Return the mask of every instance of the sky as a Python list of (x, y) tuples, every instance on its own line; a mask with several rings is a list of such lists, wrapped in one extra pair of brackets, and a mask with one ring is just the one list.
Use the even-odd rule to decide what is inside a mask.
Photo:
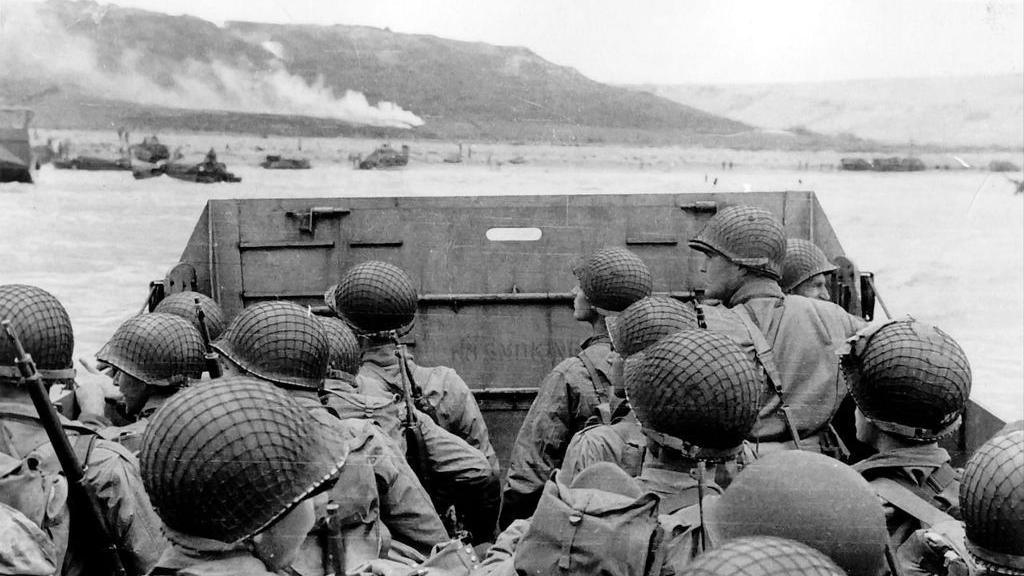
[(287, 23), (365, 25), (490, 44), (524, 46), (556, 64), (571, 66), (594, 80), (615, 83), (751, 83), (828, 81), (846, 79), (1021, 74), (1024, 69), (1024, 0), (631, 0), (364, 0), (119, 0), (109, 3), (174, 14), (190, 14), (219, 23), (229, 20)]

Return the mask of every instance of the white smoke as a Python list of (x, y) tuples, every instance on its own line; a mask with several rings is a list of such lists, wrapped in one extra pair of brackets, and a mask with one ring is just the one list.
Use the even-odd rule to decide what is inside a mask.
[(284, 49), (279, 43), (268, 41), (260, 45), (278, 59), (270, 61), (270, 70), (260, 70), (247, 63), (201, 62), (192, 59), (173, 63), (174, 73), (165, 85), (159, 84), (140, 72), (153, 64), (145, 61), (142, 54), (125, 50), (116, 69), (100, 65), (95, 46), (91, 39), (69, 33), (38, 5), (3, 1), (0, 5), (0, 52), (4, 61), (0, 71), (0, 81), (35, 79), (76, 85), (90, 94), (112, 99), (177, 108), (311, 116), (336, 119), (352, 123), (382, 127), (409, 128), (424, 124), (421, 118), (393, 103), (382, 101), (372, 106), (361, 92), (348, 90), (339, 98), (320, 75), (310, 83), (286, 70), (283, 63)]

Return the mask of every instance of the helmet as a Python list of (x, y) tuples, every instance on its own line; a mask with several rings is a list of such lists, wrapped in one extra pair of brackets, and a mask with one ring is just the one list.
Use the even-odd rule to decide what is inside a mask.
[(732, 206), (719, 211), (708, 223), (697, 237), (689, 241), (689, 246), (701, 252), (718, 254), (735, 264), (761, 273), (777, 280), (781, 279), (781, 273), (786, 252), (786, 239), (782, 226), (771, 213), (763, 209), (747, 206)]
[(574, 268), (573, 272), (578, 278), (580, 287), (592, 305), (605, 310), (619, 312), (638, 300), (650, 295), (652, 290), (652, 277), (646, 265), (638, 256), (626, 249), (617, 247), (597, 250)]
[(817, 275), (833, 271), (838, 268), (830, 262), (820, 248), (808, 240), (791, 238), (787, 240), (786, 250), (781, 283), (782, 289), (786, 292), (790, 292), (802, 283)]
[(396, 266), (381, 261), (369, 261), (354, 266), (347, 270), (337, 285), (328, 290), (325, 298), (338, 315), (359, 331), (372, 333), (398, 329), (412, 322), (417, 309), (417, 295), (411, 279), (406, 272)]
[[(9, 284), (0, 286), (0, 320), (10, 320), (11, 326), (17, 334), (26, 352), (31, 355), (42, 378), (49, 380), (74, 379), (73, 359), (74, 339), (70, 319), (63, 305), (50, 293), (40, 288), (27, 285)], [(21, 378), (20, 373), (15, 365), (16, 350), (6, 335), (0, 335), (0, 377)]]
[[(702, 330), (686, 330), (666, 337), (645, 350), (639, 366), (625, 371), (627, 396), (645, 433), (657, 441), (697, 458), (712, 459), (712, 450), (727, 451), (722, 457), (731, 457), (754, 426), (760, 406), (761, 387), (754, 364), (729, 337)], [(672, 438), (682, 441), (682, 446), (673, 446)]]
[(625, 357), (640, 351), (667, 335), (685, 329), (698, 329), (696, 313), (693, 307), (673, 298), (656, 296), (644, 298), (630, 305), (615, 320), (616, 329), (615, 348)]
[(965, 528), (968, 551), (976, 558), (985, 563), (1014, 569), (1024, 573), (1024, 430), (1018, 428), (989, 440), (976, 451), (965, 467), (960, 490), (960, 506)]
[(882, 430), (912, 439), (931, 441), (953, 431), (965, 407), (971, 388), (971, 370), (965, 353), (953, 339), (939, 329), (908, 318), (867, 327), (849, 340), (840, 350), (841, 362), (852, 397), (862, 413)]
[(331, 317), (319, 317), (324, 327), (327, 336), (329, 348), (329, 369), (339, 371), (353, 376), (358, 373), (361, 359), (361, 350), (358, 340), (347, 324), (339, 319)]
[(184, 318), (194, 325), (198, 331), (200, 327), (195, 308), (195, 301), (197, 298), (204, 315), (204, 322), (211, 340), (217, 339), (223, 331), (225, 326), (224, 314), (219, 305), (212, 298), (197, 292), (185, 291), (172, 294), (166, 297), (154, 308), (153, 312), (173, 314)]
[(846, 576), (845, 572), (828, 557), (817, 550), (799, 542), (782, 538), (763, 536), (755, 536), (731, 540), (697, 558), (691, 566), (682, 572), (680, 576), (794, 576)]
[(212, 344), (215, 349), (246, 371), (257, 377), (288, 387), (319, 390), (327, 373), (327, 365), (330, 353), (326, 334), (321, 322), (305, 309), (294, 303), (283, 301), (270, 301), (258, 303), (245, 309), (234, 318), (220, 338)]
[(329, 488), (338, 474), (347, 454), (335, 449), (340, 441), (327, 427), (317, 425), (312, 415), (287, 394), (266, 383), (248, 377), (227, 377), (203, 386), (191, 387), (171, 397), (152, 417), (144, 432), (139, 459), (142, 479), (155, 509), (167, 527), (172, 541), (179, 534), (235, 543), (257, 534), (311, 495)]
[(718, 502), (707, 511), (707, 528), (715, 541), (751, 536), (773, 536), (795, 540), (810, 546), (830, 557), (851, 576), (876, 576), (885, 568), (884, 553), (888, 535), (882, 506), (874, 491), (861, 475), (848, 466), (826, 456), (808, 451), (791, 450), (772, 453), (748, 465), (734, 480)]
[(137, 315), (123, 323), (97, 355), (98, 359), (139, 380), (152, 385), (178, 385), (187, 383), (189, 377), (198, 379), (204, 370), (205, 363), (205, 347), (197, 330), (186, 320), (176, 315), (159, 313)]

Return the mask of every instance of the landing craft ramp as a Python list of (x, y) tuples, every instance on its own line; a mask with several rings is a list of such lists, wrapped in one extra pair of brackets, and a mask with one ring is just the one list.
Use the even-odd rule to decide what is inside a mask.
[[(384, 260), (408, 270), (419, 291), (419, 311), (414, 328), (404, 339), (422, 364), (453, 366), (473, 390), (488, 423), (494, 446), (506, 464), (515, 435), (543, 377), (557, 362), (576, 353), (589, 328), (572, 318), (573, 263), (589, 252), (604, 246), (625, 246), (640, 256), (652, 270), (655, 291), (688, 300), (704, 290), (700, 256), (686, 245), (720, 207), (739, 203), (767, 208), (781, 219), (789, 236), (814, 241), (831, 259), (845, 254), (813, 192), (703, 193), (699, 194), (271, 199), (209, 200), (175, 269), (164, 282), (166, 293), (192, 288), (217, 299), (229, 319), (247, 305), (263, 300), (284, 299), (323, 309), (323, 293), (352, 265), (369, 260)], [(967, 437), (957, 439), (959, 450), (971, 449), (998, 429), (999, 420), (972, 406)]]

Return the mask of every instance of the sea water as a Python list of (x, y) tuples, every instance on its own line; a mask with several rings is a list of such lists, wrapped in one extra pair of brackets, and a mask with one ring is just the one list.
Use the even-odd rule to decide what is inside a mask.
[(0, 184), (0, 283), (32, 283), (53, 292), (67, 307), (76, 329), (76, 356), (93, 356), (122, 321), (139, 311), (145, 300), (149, 281), (162, 278), (179, 257), (208, 198), (463, 195), (678, 193), (684, 192), (814, 190), (847, 254), (864, 270), (873, 271), (884, 302), (895, 315), (910, 315), (948, 331), (968, 352), (974, 375), (973, 398), (1005, 420), (1024, 417), (1024, 199), (1003, 175), (976, 170), (905, 173), (846, 172), (759, 168), (721, 170), (718, 165), (647, 167), (640, 165), (554, 164), (505, 165), (417, 163), (396, 171), (358, 171), (337, 161), (303, 171), (267, 171), (254, 166), (228, 166), (244, 180), (239, 184), (200, 185), (162, 178), (137, 181), (128, 172), (75, 172), (42, 168), (35, 185)]

